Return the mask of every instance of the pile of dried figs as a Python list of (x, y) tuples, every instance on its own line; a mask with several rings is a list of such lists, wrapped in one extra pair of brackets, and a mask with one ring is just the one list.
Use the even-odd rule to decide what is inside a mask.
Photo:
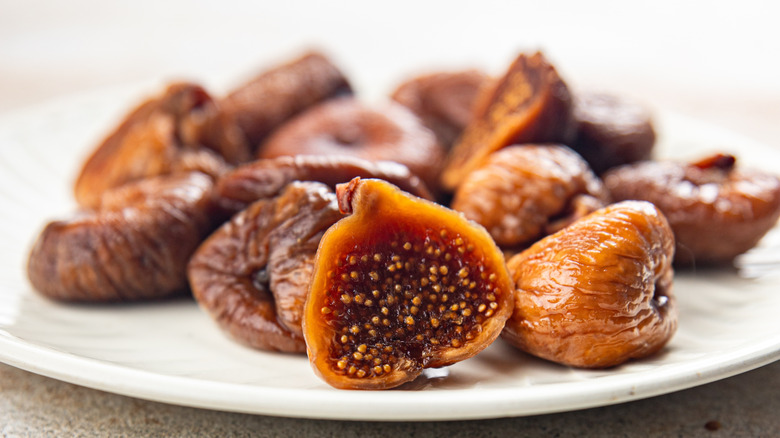
[(542, 53), (521, 53), (501, 75), (492, 76), (478, 70), (432, 73), (402, 82), (382, 105), (369, 105), (355, 96), (345, 74), (322, 54), (313, 52), (265, 71), (225, 96), (214, 96), (195, 83), (176, 83), (131, 111), (85, 162), (73, 189), (80, 209), (73, 218), (47, 223), (29, 254), (28, 277), (36, 290), (49, 298), (70, 302), (120, 302), (157, 299), (191, 293), (205, 312), (235, 340), (255, 349), (307, 354), (315, 372), (331, 386), (350, 389), (394, 388), (419, 376), (424, 368), (445, 366), (474, 356), (499, 337), (532, 355), (572, 367), (605, 368), (650, 355), (663, 348), (678, 328), (672, 267), (728, 263), (755, 245), (780, 217), (780, 178), (759, 171), (739, 169), (734, 156), (716, 153), (692, 163), (651, 161), (656, 136), (650, 112), (639, 104), (610, 94), (574, 93)]

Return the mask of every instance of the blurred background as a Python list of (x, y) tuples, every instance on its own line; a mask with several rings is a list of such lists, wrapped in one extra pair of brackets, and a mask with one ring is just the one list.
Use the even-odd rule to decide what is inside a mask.
[(265, 68), (294, 57), (307, 48), (316, 47), (325, 51), (348, 75), (359, 92), (368, 99), (381, 98), (412, 73), (447, 68), (478, 67), (499, 74), (520, 50), (542, 49), (574, 88), (609, 90), (639, 98), (654, 107), (683, 113), (739, 131), (765, 143), (778, 143), (780, 112), (780, 27), (776, 24), (780, 3), (764, 0), (692, 2), (556, 1), (537, 2), (484, 0), (469, 2), (403, 0), (385, 3), (354, 1), (307, 2), (195, 1), (138, 0), (113, 2), (82, 0), (64, 2), (0, 0), (0, 115), (73, 94), (145, 83), (151, 92), (172, 79), (197, 80), (216, 93), (223, 92)]

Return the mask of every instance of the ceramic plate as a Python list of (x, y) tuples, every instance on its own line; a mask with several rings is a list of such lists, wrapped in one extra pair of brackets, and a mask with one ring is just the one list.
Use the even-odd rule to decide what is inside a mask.
[[(571, 369), (532, 358), (499, 341), (476, 357), (444, 369), (433, 370), (401, 388), (387, 391), (345, 391), (329, 388), (313, 374), (305, 357), (252, 351), (227, 339), (193, 301), (184, 299), (160, 303), (111, 306), (64, 305), (47, 301), (33, 292), (24, 274), (27, 253), (36, 235), (46, 221), (72, 213), (71, 184), (80, 162), (118, 117), (143, 94), (136, 89), (82, 95), (0, 119), (0, 323), (0, 361), (58, 379), (111, 392), (158, 401), (221, 410), (296, 417), (365, 420), (431, 420), (484, 418), (541, 414), (618, 403), (675, 391), (747, 371), (780, 358), (780, 294), (776, 288), (780, 273), (780, 232), (774, 230), (734, 268), (678, 273), (675, 286), (680, 308), (679, 331), (661, 354), (609, 370), (592, 371)], [(657, 118), (660, 134), (660, 156), (690, 158), (715, 150), (734, 151), (747, 163), (776, 171), (780, 162), (780, 152), (740, 136), (674, 114), (660, 113)]]

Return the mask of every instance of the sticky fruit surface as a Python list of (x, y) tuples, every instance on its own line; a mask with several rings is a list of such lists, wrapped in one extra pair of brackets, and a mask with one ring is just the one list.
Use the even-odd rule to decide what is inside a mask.
[(502, 336), (516, 347), (536, 356), (566, 365), (589, 368), (604, 368), (650, 355), (662, 348), (672, 336), (677, 326), (676, 304), (672, 292), (674, 239), (670, 228), (662, 213), (649, 202), (625, 201), (597, 211), (553, 235), (548, 236), (509, 260), (508, 266), (516, 288), (514, 312)]
[(341, 210), (351, 214), (329, 229), (320, 243), (304, 315), (304, 331), (309, 357), (315, 371), (333, 387), (353, 389), (383, 389), (397, 386), (418, 376), (423, 368), (445, 366), (477, 354), (498, 336), (512, 310), (512, 290), (502, 254), (484, 229), (451, 210), (411, 196), (381, 180), (355, 180), (336, 189)]

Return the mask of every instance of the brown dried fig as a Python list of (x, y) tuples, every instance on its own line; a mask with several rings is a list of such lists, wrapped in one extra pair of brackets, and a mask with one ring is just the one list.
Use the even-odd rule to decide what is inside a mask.
[(638, 201), (625, 201), (597, 211), (553, 235), (548, 236), (508, 261), (508, 267), (516, 287), (514, 312), (502, 335), (506, 340), (526, 352), (557, 363), (578, 367), (599, 368), (615, 366), (631, 359), (643, 358), (660, 350), (672, 336), (677, 326), (676, 304), (672, 294), (674, 237), (662, 213), (650, 203)]
[(253, 150), (275, 129), (296, 115), (308, 108), (333, 97), (352, 93), (351, 87), (342, 72), (327, 58), (322, 53), (310, 52), (296, 59), (266, 71), (235, 90), (219, 102), (219, 117), (214, 120), (213, 130), (220, 132), (235, 126), (240, 130), (246, 143)]
[(670, 162), (642, 162), (615, 168), (604, 175), (605, 184), (616, 200), (638, 199), (652, 202), (665, 214), (675, 234), (677, 244), (675, 264), (680, 265), (729, 263), (738, 255), (754, 247), (765, 234), (775, 225), (780, 215), (780, 177), (756, 170), (735, 168), (736, 158), (730, 155), (716, 154), (697, 163), (689, 164)]
[(418, 118), (403, 106), (393, 103), (388, 103), (375, 109), (367, 106), (356, 99), (347, 97), (333, 100), (314, 107), (278, 129), (258, 151), (258, 158), (273, 158), (281, 156), (304, 155), (346, 155), (374, 161), (394, 161), (404, 165), (414, 174), (424, 180), (429, 189), (435, 190), (438, 186), (438, 177), (445, 153), (432, 132), (423, 126)]
[(518, 145), (505, 148), (491, 154), (482, 165), (466, 176), (455, 193), (451, 207), (464, 213), (466, 217), (479, 223), (486, 228), (499, 246), (508, 247), (527, 245), (608, 203), (607, 191), (582, 158), (567, 147), (556, 145)]
[(196, 170), (215, 176), (228, 168), (221, 150), (217, 147), (209, 149), (200, 144), (191, 132), (185, 127), (189, 118), (205, 112), (213, 111), (213, 104), (209, 95), (199, 85), (181, 83), (170, 85), (162, 96), (147, 101), (128, 114), (123, 121), (96, 149), (84, 164), (75, 183), (74, 192), (76, 200), (82, 207), (91, 208), (97, 207), (103, 192), (130, 182), (153, 176), (184, 171)]
[(353, 177), (376, 178), (385, 180), (414, 195), (432, 200), (432, 196), (422, 181), (410, 172), (406, 166), (390, 161), (370, 161), (350, 156), (297, 155), (258, 160), (238, 167), (221, 176), (216, 183), (217, 202), (230, 214), (241, 210), (256, 200), (277, 196), (286, 185), (293, 181), (314, 181), (323, 183), (334, 189), (337, 184), (350, 181)]
[(395, 387), (418, 376), (424, 368), (445, 366), (476, 355), (497, 337), (512, 309), (511, 285), (502, 254), (482, 227), (466, 220), (458, 213), (434, 203), (411, 196), (384, 181), (357, 178), (336, 188), (340, 209), (350, 215), (338, 222), (326, 232), (320, 243), (304, 315), (304, 332), (309, 358), (316, 373), (332, 386), (347, 389), (379, 389)]
[(568, 88), (555, 69), (539, 52), (531, 55), (520, 54), (502, 77), (478, 97), (473, 118), (450, 153), (441, 180), (442, 186), (448, 190), (454, 190), (468, 173), (480, 165), (489, 154), (508, 145), (526, 143), (568, 143), (573, 138), (575, 127), (571, 99)]
[(213, 227), (210, 219), (212, 183), (211, 178), (201, 173), (192, 173), (152, 177), (106, 192), (97, 210), (84, 212), (72, 220), (50, 222), (39, 236), (29, 257), (28, 276), (34, 288), (47, 297), (65, 301), (104, 302), (161, 298), (187, 291), (185, 268), (190, 256)]
[(188, 275), (193, 293), (198, 302), (232, 338), (252, 347), (265, 350), (289, 352), (304, 352), (305, 347), (301, 331), (303, 304), (307, 294), (317, 246), (324, 231), (342, 217), (333, 192), (322, 184), (311, 182), (292, 182), (277, 197), (257, 201), (225, 223), (200, 246), (188, 265)]
[(390, 95), (392, 99), (408, 108), (422, 120), (423, 124), (435, 133), (440, 144), (448, 150), (450, 149), (472, 117), (474, 102), (481, 88), (490, 82), (490, 78), (480, 70), (465, 70), (465, 71), (433, 73), (414, 78), (403, 83)]
[(578, 128), (576, 138), (571, 147), (585, 159), (596, 173), (601, 174), (611, 167), (649, 159), (652, 153), (656, 138), (651, 115), (647, 108), (626, 98), (602, 93), (584, 93), (577, 96), (574, 102), (574, 114)]

